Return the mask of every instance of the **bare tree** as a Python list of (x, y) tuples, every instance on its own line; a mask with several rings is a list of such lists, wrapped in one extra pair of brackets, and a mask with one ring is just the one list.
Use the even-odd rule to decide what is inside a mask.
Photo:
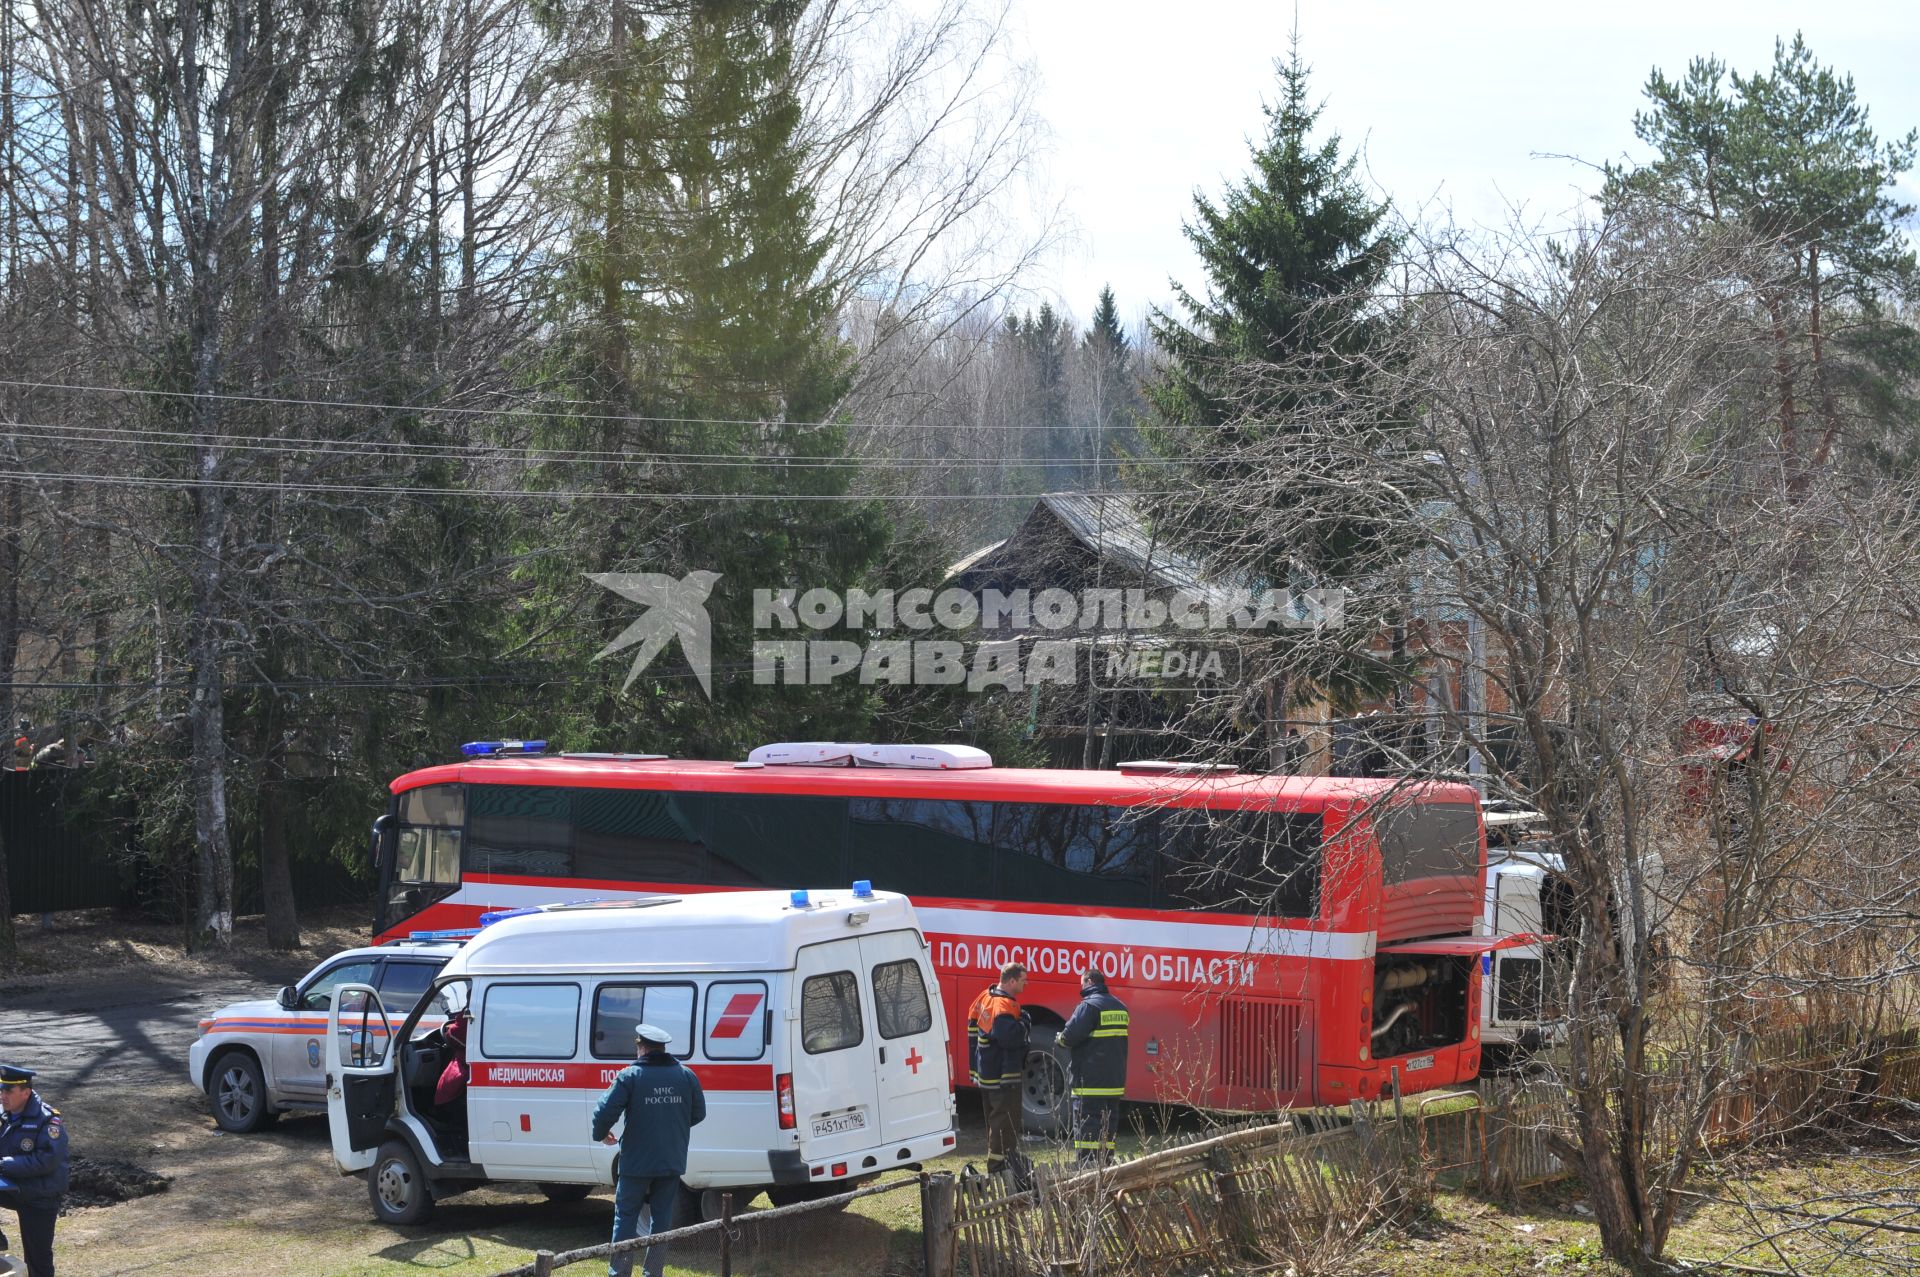
[[(1399, 599), (1411, 598), (1423, 668), (1447, 667), (1471, 694), (1429, 703), (1444, 737), (1478, 759), (1488, 789), (1527, 800), (1543, 812), (1569, 878), (1568, 1054), (1562, 1072), (1576, 1131), (1564, 1154), (1582, 1167), (1607, 1251), (1622, 1263), (1647, 1264), (1663, 1255), (1688, 1173), (1724, 1123), (1725, 1102), (1776, 1030), (1868, 1032), (1914, 1010), (1919, 947), (1911, 746), (1918, 680), (1902, 648), (1920, 561), (1909, 486), (1802, 474), (1786, 464), (1767, 422), (1771, 322), (1764, 298), (1725, 281), (1755, 277), (1766, 250), (1731, 236), (1680, 235), (1659, 213), (1631, 206), (1561, 242), (1432, 236), (1416, 243), (1390, 307), (1398, 336), (1368, 362), (1367, 393), (1300, 400), (1298, 427), (1255, 447), (1256, 479), (1191, 498), (1225, 505), (1235, 522), (1277, 517), (1385, 519), (1418, 532), (1344, 580), (1346, 625), (1266, 654), (1280, 676), (1299, 680), (1344, 652), (1390, 664), (1385, 635)], [(1464, 771), (1445, 751), (1400, 759), (1402, 768)], [(1250, 382), (1289, 383), (1291, 368), (1246, 369)]]

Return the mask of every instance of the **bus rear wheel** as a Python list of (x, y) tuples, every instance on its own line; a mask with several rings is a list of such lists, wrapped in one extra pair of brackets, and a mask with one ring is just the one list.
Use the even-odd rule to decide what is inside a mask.
[(1032, 1027), (1022, 1089), (1022, 1115), (1024, 1131), (1050, 1137), (1059, 1136), (1069, 1129), (1071, 1118), (1071, 1102), (1068, 1052), (1058, 1041), (1058, 1026), (1036, 1024)]

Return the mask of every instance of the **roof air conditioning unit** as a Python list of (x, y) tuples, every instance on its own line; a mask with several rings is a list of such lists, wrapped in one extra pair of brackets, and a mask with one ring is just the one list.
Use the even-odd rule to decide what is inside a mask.
[(977, 748), (961, 745), (868, 745), (853, 746), (853, 757), (857, 766), (931, 770), (967, 770), (991, 768), (994, 762), (989, 754)]
[(809, 766), (851, 766), (855, 750), (862, 747), (850, 744), (827, 742), (780, 742), (760, 746), (751, 751), (747, 761), (764, 765)]
[(1237, 774), (1238, 769), (1236, 765), (1168, 760), (1138, 760), (1119, 764), (1118, 769), (1122, 774), (1135, 775), (1193, 776), (1221, 776)]

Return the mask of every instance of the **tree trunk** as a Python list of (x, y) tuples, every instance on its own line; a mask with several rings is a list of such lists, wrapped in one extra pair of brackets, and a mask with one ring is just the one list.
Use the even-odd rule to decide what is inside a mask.
[(602, 304), (608, 362), (616, 383), (624, 388), (628, 369), (626, 333), (621, 311), (622, 271), (626, 248), (624, 189), (626, 154), (625, 135), (631, 110), (626, 89), (626, 63), (629, 41), (624, 0), (614, 0), (610, 17), (610, 47), (613, 79), (609, 116), (606, 197), (606, 245), (602, 262)]
[(266, 718), (271, 738), (266, 744), (259, 802), (260, 841), (259, 848), (266, 935), (268, 946), (279, 951), (299, 948), (301, 941), (286, 829), (285, 777), (284, 772), (285, 752), (278, 708), (268, 708)]
[(7, 755), (0, 755), (10, 761), (13, 728), (14, 688), (20, 632), (19, 577), (21, 554), (22, 506), (19, 481), (0, 476), (0, 733), (4, 733)]
[[(11, 960), (18, 951), (14, 925), (4, 819), (0, 819), (0, 959)], [(21, 791), (25, 788), (18, 776), (0, 775), (0, 782), (10, 790)], [(4, 773), (11, 760), (0, 754), (0, 773)], [(0, 816), (4, 815), (4, 803), (0, 801)]]
[[(231, 945), (233, 873), (226, 790), (227, 775), (224, 718), (224, 682), (221, 607), (226, 512), (223, 491), (209, 485), (196, 490), (196, 530), (190, 646), (193, 678), (189, 710), (191, 745), (190, 774), (193, 788), (198, 869), (198, 904), (195, 922), (196, 943), (209, 939), (224, 949)], [(202, 450), (201, 478), (212, 479), (218, 463), (211, 447)]]

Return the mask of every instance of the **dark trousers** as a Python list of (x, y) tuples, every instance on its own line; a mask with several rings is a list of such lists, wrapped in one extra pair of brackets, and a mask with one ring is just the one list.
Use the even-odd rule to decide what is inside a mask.
[[(639, 1217), (644, 1209), (648, 1217), (647, 1234), (665, 1232), (671, 1228), (680, 1181), (676, 1175), (650, 1177), (621, 1175), (617, 1178), (612, 1239), (615, 1243), (640, 1236)], [(663, 1277), (667, 1246), (660, 1244), (646, 1247), (644, 1269), (646, 1277)], [(609, 1277), (628, 1277), (632, 1270), (633, 1251), (613, 1255), (609, 1265)]]
[(1119, 1116), (1117, 1099), (1112, 1097), (1074, 1096), (1073, 1102), (1075, 1114), (1075, 1136), (1076, 1164), (1083, 1166), (1109, 1165), (1113, 1161), (1116, 1148), (1116, 1135)]
[(28, 1267), (29, 1277), (55, 1277), (53, 1245), (58, 1206), (21, 1205), (18, 1190), (0, 1190), (0, 1207), (17, 1210), (22, 1238), (22, 1255)]
[(1006, 1159), (1018, 1159), (1021, 1122), (1021, 1088), (1015, 1084), (981, 1088), (987, 1132), (988, 1173), (997, 1172)]

